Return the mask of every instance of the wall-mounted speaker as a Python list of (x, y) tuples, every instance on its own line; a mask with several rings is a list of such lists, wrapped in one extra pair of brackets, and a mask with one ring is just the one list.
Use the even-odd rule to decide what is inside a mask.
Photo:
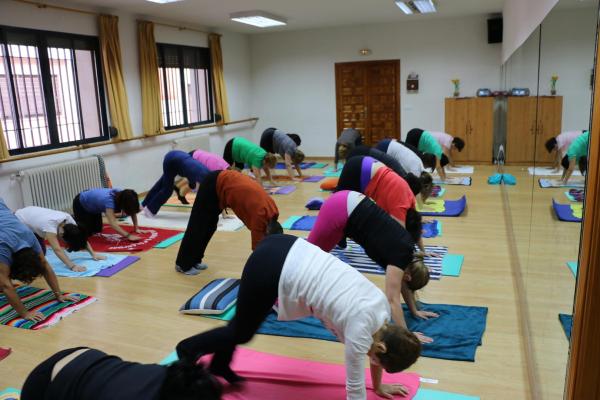
[(498, 43), (502, 43), (503, 33), (503, 21), (502, 17), (495, 17), (487, 20), (488, 34), (488, 44)]

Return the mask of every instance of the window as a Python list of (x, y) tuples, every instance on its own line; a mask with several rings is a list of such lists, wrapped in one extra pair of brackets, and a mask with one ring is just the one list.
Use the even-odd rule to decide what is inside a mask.
[(98, 39), (94, 37), (4, 27), (0, 27), (0, 120), (9, 150), (11, 155), (103, 140), (108, 139), (106, 112), (98, 49)]
[(164, 124), (166, 129), (171, 129), (209, 123), (214, 121), (213, 113), (211, 75), (210, 70), (210, 54), (208, 48), (202, 48), (163, 44), (157, 44), (161, 98), (161, 104)]

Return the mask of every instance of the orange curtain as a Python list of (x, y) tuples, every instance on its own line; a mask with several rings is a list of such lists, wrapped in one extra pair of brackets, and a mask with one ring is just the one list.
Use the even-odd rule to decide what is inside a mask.
[(118, 26), (118, 17), (109, 15), (99, 15), (99, 30), (100, 50), (104, 75), (107, 91), (107, 96), (112, 125), (118, 130), (119, 139), (129, 139), (133, 137), (129, 111), (128, 99), (124, 82), (124, 75), (123, 71)]
[(220, 41), (220, 35), (216, 34), (209, 34), (209, 44), (211, 56), (212, 72), (214, 91), (215, 114), (216, 123), (220, 125), (230, 121), (225, 83), (223, 69), (222, 53)]
[(139, 62), (141, 86), (142, 102), (142, 118), (143, 132), (145, 136), (155, 136), (164, 133), (164, 129), (161, 106), (161, 97), (159, 76), (158, 57), (154, 34), (154, 23), (147, 21), (138, 21), (138, 34)]

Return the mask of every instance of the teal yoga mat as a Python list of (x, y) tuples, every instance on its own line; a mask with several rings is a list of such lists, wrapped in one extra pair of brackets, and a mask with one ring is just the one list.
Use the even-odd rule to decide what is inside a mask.
[(576, 261), (569, 261), (571, 262), (567, 262), (567, 266), (571, 271), (574, 276), (577, 277), (578, 271), (578, 262)]
[(183, 239), (184, 235), (184, 233), (182, 232), (155, 245), (154, 247), (157, 248), (162, 249), (167, 248), (174, 244)]
[(176, 352), (174, 351), (167, 356), (161, 361), (160, 360), (159, 365), (168, 365), (178, 360), (178, 357)]
[(333, 171), (333, 166), (332, 166), (325, 170), (324, 174), (323, 175), (327, 177), (340, 177), (343, 166), (343, 164), (342, 163), (338, 163), (338, 171), (336, 172)]
[(302, 218), (302, 216), (293, 216), (288, 218), (281, 224), (281, 225), (283, 229), (287, 229), (290, 230), (295, 222)]
[(480, 400), (480, 398), (478, 397), (440, 391), (428, 389), (420, 388), (417, 393), (413, 400)]
[(442, 261), (442, 276), (452, 276), (457, 277), (460, 275), (464, 259), (464, 255), (446, 254)]

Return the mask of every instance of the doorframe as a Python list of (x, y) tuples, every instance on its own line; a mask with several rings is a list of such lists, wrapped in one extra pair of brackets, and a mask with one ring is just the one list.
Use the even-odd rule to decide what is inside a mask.
[[(359, 61), (343, 62), (336, 62), (334, 65), (334, 75), (336, 94), (336, 139), (341, 134), (341, 126), (339, 104), (340, 104), (339, 97), (339, 83), (337, 78), (338, 74), (338, 68), (347, 65), (353, 65), (360, 64), (362, 65), (386, 62), (395, 62), (396, 74), (398, 82), (396, 89), (396, 108), (398, 112), (397, 122), (398, 130), (398, 139), (401, 139), (402, 135), (401, 122), (401, 87), (402, 83), (401, 78), (401, 63), (400, 59), (384, 59), (380, 60)], [(370, 104), (367, 104), (367, 114), (370, 107)], [(369, 99), (367, 95), (367, 103), (369, 103)]]
[(600, 379), (598, 379), (598, 362), (600, 358), (600, 312), (600, 61), (598, 54), (600, 47), (597, 32), (595, 70), (592, 115), (592, 122), (589, 149), (588, 167), (586, 179), (586, 192), (584, 204), (584, 217), (582, 225), (578, 273), (575, 298), (569, 363), (568, 364), (565, 398), (569, 400), (592, 399), (600, 399)]

